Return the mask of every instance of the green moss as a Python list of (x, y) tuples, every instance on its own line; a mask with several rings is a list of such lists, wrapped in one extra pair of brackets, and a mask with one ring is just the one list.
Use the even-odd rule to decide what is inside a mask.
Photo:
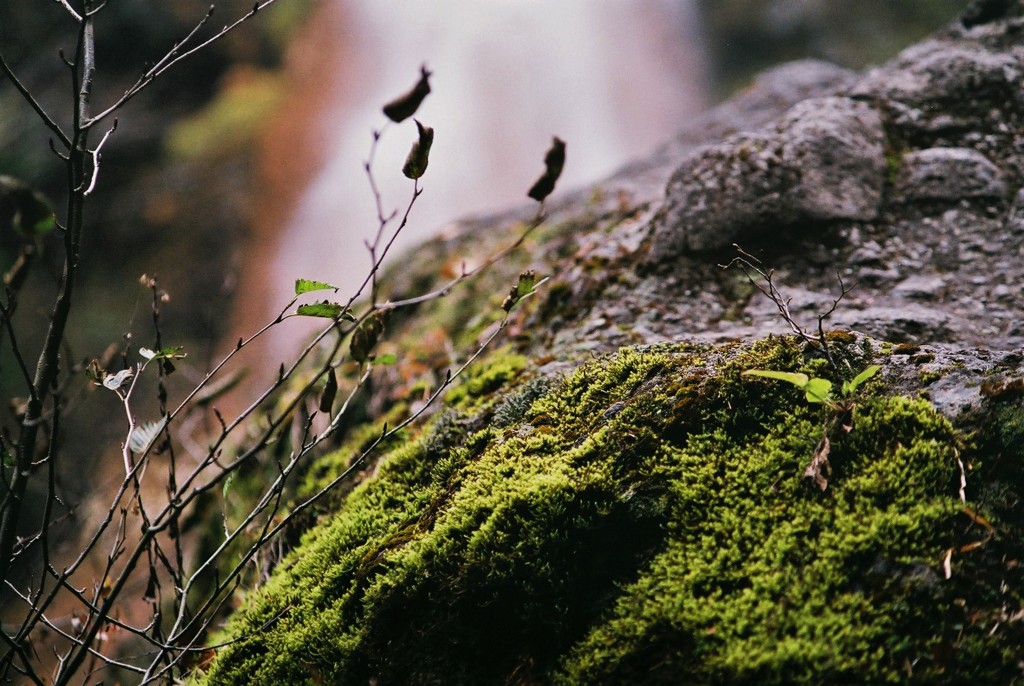
[[(923, 400), (873, 397), (858, 407), (854, 432), (833, 441), (831, 486), (824, 494), (808, 487), (801, 474), (821, 433), (822, 417), (796, 390), (740, 376), (750, 367), (823, 373), (822, 363), (788, 340), (771, 341), (713, 349), (679, 345), (629, 349), (586, 363), (564, 379), (522, 384), (499, 402), (483, 400), (521, 380), (526, 360), (505, 352), (483, 365), (452, 394), (450, 406), (425, 431), (390, 450), (373, 478), (356, 487), (333, 514), (310, 532), (264, 588), (253, 591), (233, 620), (206, 683), (467, 684), (514, 683), (878, 683), (906, 681), (908, 668), (923, 681), (952, 683), (970, 674), (1006, 682), (1015, 669), (1014, 642), (965, 625), (963, 599), (999, 608), (990, 594), (977, 597), (942, 578), (942, 560), (964, 524), (956, 494), (961, 436)], [(958, 575), (981, 558), (966, 552), (956, 558)]]
[(850, 345), (857, 341), (857, 336), (853, 332), (846, 330), (842, 330), (836, 329), (825, 332), (825, 338), (829, 343)]
[[(377, 422), (368, 422), (358, 426), (352, 431), (340, 448), (319, 459), (306, 471), (304, 480), (299, 489), (299, 496), (304, 498), (311, 496), (325, 487), (369, 450), (381, 436), (384, 425), (393, 426), (407, 418), (408, 409), (403, 403), (397, 403)], [(377, 445), (376, 453), (381, 454), (416, 435), (416, 428), (411, 428), (389, 437)]]
[(894, 185), (899, 175), (900, 170), (903, 164), (903, 160), (906, 150), (897, 150), (888, 148), (885, 155), (886, 167), (887, 171), (886, 178), (887, 182), (890, 186)]
[(515, 378), (527, 365), (527, 359), (523, 356), (510, 352), (508, 348), (504, 348), (488, 355), (480, 364), (471, 366), (465, 373), (457, 385), (447, 394), (446, 403), (450, 406), (466, 413), (486, 404), (493, 404), (492, 395), (503, 386)]

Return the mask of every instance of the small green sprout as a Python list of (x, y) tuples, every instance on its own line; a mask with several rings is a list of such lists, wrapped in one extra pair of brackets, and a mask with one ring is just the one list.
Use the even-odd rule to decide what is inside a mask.
[(527, 270), (520, 274), (516, 285), (512, 287), (502, 304), (502, 308), (507, 313), (511, 311), (515, 305), (523, 299), (535, 293), (538, 286), (549, 279), (546, 277), (538, 281), (534, 270)]
[(827, 379), (813, 378), (803, 373), (785, 372), (770, 370), (745, 370), (742, 375), (764, 377), (788, 382), (804, 391), (808, 402), (822, 404), (831, 411), (831, 417), (826, 419), (824, 432), (803, 475), (812, 481), (822, 491), (826, 490), (831, 470), (829, 459), (831, 444), (830, 436), (838, 425), (845, 434), (853, 430), (853, 415), (855, 404), (854, 394), (861, 385), (876, 374), (881, 368), (877, 365), (870, 365), (850, 380), (842, 382), (839, 399), (832, 396), (833, 383)]
[(804, 373), (786, 372), (770, 370), (745, 370), (742, 375), (764, 377), (788, 382), (805, 392), (805, 396), (808, 402), (823, 404), (836, 411), (843, 411), (849, 408), (849, 401), (851, 397), (862, 384), (876, 374), (881, 368), (877, 365), (870, 365), (851, 380), (842, 382), (840, 397), (837, 401), (832, 395), (832, 382), (824, 378), (810, 377)]

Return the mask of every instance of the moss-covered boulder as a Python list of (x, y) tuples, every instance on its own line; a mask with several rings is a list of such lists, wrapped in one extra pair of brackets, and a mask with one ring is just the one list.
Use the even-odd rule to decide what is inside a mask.
[[(1018, 675), (1023, 623), (1009, 616), (1022, 600), (1016, 563), (1022, 551), (1019, 506), (986, 495), (997, 481), (1010, 489), (1023, 475), (1017, 446), (977, 440), (954, 427), (924, 399), (886, 395), (879, 380), (857, 405), (853, 432), (834, 441), (832, 482), (822, 493), (801, 475), (822, 433), (822, 413), (797, 391), (740, 375), (751, 367), (821, 372), (822, 364), (789, 338), (747, 346), (705, 347), (681, 344), (625, 349), (583, 364), (569, 375), (532, 375), (525, 370), (486, 395), (503, 399), (477, 410), (468, 395), (384, 456), (377, 471), (306, 535), (266, 586), (251, 591), (228, 631), (234, 642), (219, 650), (207, 683), (469, 684), (512, 683), (874, 683), (903, 681), (1005, 683)], [(859, 348), (853, 358), (863, 363), (881, 358)]]

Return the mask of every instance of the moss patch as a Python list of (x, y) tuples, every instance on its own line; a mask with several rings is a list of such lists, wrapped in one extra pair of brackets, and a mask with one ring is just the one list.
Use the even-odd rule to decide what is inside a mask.
[(821, 416), (794, 390), (739, 377), (746, 368), (768, 368), (821, 373), (821, 361), (804, 359), (802, 347), (779, 340), (712, 350), (683, 345), (632, 349), (586, 363), (566, 378), (534, 378), (509, 391), (521, 367), (506, 354), (461, 391), (428, 430), (390, 451), (375, 477), (353, 489), (335, 513), (311, 531), (265, 587), (252, 592), (226, 632), (237, 641), (221, 649), (206, 683), (469, 684), (512, 683), (740, 683), (952, 681), (975, 675), (1006, 681), (1016, 668), (1011, 634), (964, 626), (964, 587), (954, 582), (974, 564), (971, 553), (959, 554), (953, 583), (942, 575), (943, 552), (961, 540), (964, 518), (957, 495), (960, 435), (923, 400), (871, 398), (860, 405), (854, 432), (834, 442), (832, 480), (825, 494), (808, 488), (801, 475), (821, 431)]

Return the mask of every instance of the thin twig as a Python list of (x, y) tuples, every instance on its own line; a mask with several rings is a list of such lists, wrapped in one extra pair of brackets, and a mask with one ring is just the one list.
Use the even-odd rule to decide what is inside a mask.
[(852, 291), (854, 287), (847, 287), (840, 274), (836, 273), (840, 288), (840, 294), (833, 299), (831, 306), (817, 317), (817, 330), (815, 334), (810, 333), (795, 320), (790, 308), (790, 299), (784, 297), (774, 282), (774, 270), (765, 268), (759, 259), (734, 244), (739, 256), (734, 258), (728, 263), (720, 266), (725, 269), (735, 266), (742, 270), (750, 283), (775, 304), (782, 318), (796, 336), (819, 349), (825, 357), (833, 371), (838, 373), (842, 371), (836, 361), (824, 329), (824, 321), (834, 313), (843, 299)]
[(71, 139), (61, 128), (17, 77), (2, 54), (0, 54), (0, 70), (9, 79), (16, 89), (29, 104), (44, 125), (52, 131), (66, 148), (71, 148)]
[(538, 213), (528, 227), (508, 246), (469, 271), (463, 269), (459, 275), (436, 290), (414, 297), (385, 303), (379, 309), (396, 309), (421, 304), (425, 302), (447, 296), (453, 288), (463, 281), (479, 274), (488, 269), (521, 246), (524, 242), (547, 218), (544, 214)]
[(214, 8), (211, 4), (209, 11), (185, 37), (177, 43), (155, 64), (140, 77), (136, 83), (111, 105), (86, 121), (86, 128), (93, 126), (121, 108), (169, 69), (185, 59), (199, 52), (228, 34), (252, 18), (261, 10), (273, 4), (277, 0), (265, 0), (261, 2), (257, 2), (251, 10), (233, 23), (226, 25), (212, 36), (190, 48), (182, 51), (183, 47), (192, 40), (213, 15)]
[(110, 129), (104, 134), (99, 143), (92, 152), (92, 170), (90, 182), (87, 188), (83, 192), (83, 196), (90, 196), (95, 188), (99, 171), (99, 165), (101, 154), (101, 150), (110, 136), (117, 129), (118, 120), (115, 119)]
[(82, 16), (75, 11), (71, 6), (68, 0), (54, 0), (55, 3), (61, 4), (64, 8), (71, 16), (75, 21), (80, 22), (82, 21)]

